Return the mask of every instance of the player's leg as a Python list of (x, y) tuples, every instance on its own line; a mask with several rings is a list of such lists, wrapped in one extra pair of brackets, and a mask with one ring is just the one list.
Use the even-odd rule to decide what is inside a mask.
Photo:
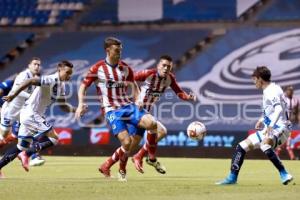
[(286, 144), (286, 149), (288, 153), (291, 160), (295, 160), (296, 158), (292, 147), (291, 146), (291, 137), (289, 136), (287, 141)]
[(274, 129), (270, 136), (265, 137), (262, 142), (260, 147), (261, 149), (265, 154), (268, 158), (273, 164), (279, 172), (281, 180), (284, 185), (288, 184), (293, 178), (286, 170), (284, 166), (277, 155), (276, 154), (274, 150), (274, 148), (276, 148), (279, 143), (285, 143), (287, 137), (284, 136), (289, 133), (283, 129)]
[(1, 147), (7, 144), (7, 142), (5, 138), (8, 136), (11, 130), (12, 125), (14, 120), (10, 115), (9, 116), (6, 110), (8, 109), (3, 108), (1, 113), (0, 130), (0, 147)]
[[(131, 143), (131, 139), (129, 134), (127, 130), (127, 125), (124, 119), (123, 120), (124, 114), (127, 112), (125, 107), (120, 109), (108, 112), (105, 117), (106, 117), (107, 124), (110, 129), (111, 133), (118, 138), (121, 144), (121, 147), (119, 148), (117, 153), (119, 158), (120, 163), (119, 170), (119, 180), (122, 181), (127, 181), (126, 176), (126, 167), (128, 159)], [(110, 177), (110, 171), (111, 163), (107, 162), (105, 162), (99, 169), (100, 172), (106, 177)], [(106, 160), (109, 161), (110, 159)]]
[[(145, 132), (145, 129), (140, 128), (136, 128), (135, 135), (132, 135), (132, 142), (130, 150), (131, 153), (135, 151), (136, 147), (137, 148), (141, 141)], [(138, 156), (135, 156), (138, 154), (135, 154), (132, 158), (132, 162), (133, 162), (137, 171), (141, 173), (144, 173), (143, 164), (143, 159)]]
[[(6, 152), (0, 161), (0, 172), (2, 168), (10, 162), (14, 160), (21, 152), (27, 150), (32, 142), (33, 137), (30, 135), (32, 135), (32, 131), (24, 126), (21, 125), (20, 129), (22, 132), (22, 134), (19, 134), (18, 139), (18, 144), (7, 151)], [(26, 171), (28, 171), (28, 168), (27, 168), (23, 166)]]
[(254, 149), (258, 149), (260, 147), (260, 143), (262, 140), (262, 133), (259, 131), (251, 135), (246, 139), (239, 143), (236, 147), (232, 157), (230, 168), (230, 172), (228, 176), (223, 180), (216, 182), (217, 185), (221, 185), (236, 184), (240, 170), (243, 164), (245, 156), (247, 152)]
[[(119, 161), (121, 148), (120, 146), (119, 148), (117, 148), (111, 156), (99, 167), (99, 171), (106, 177), (111, 177), (110, 173), (110, 169), (113, 165)], [(139, 143), (140, 139), (141, 141), (141, 136), (139, 136), (140, 138), (136, 137), (137, 128), (134, 126), (130, 124), (127, 124), (127, 128), (128, 132), (131, 137), (132, 141), (130, 149), (130, 152), (132, 152), (132, 150), (136, 148), (136, 147)]]
[(58, 142), (58, 136), (54, 129), (53, 128), (44, 118), (39, 115), (29, 116), (23, 117), (25, 119), (22, 119), (22, 115), (21, 116), (21, 125), (20, 129), (19, 134), (23, 134), (22, 133), (21, 127), (24, 126), (32, 127), (38, 134), (34, 134), (35, 137), (39, 137), (39, 141), (32, 144), (26, 152), (24, 152), (20, 153), (19, 157), (22, 163), (22, 165), (29, 169), (29, 159), (32, 155), (57, 144)]

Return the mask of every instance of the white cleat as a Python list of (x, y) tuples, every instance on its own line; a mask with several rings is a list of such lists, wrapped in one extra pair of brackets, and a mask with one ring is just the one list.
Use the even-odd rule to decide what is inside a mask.
[(118, 181), (123, 182), (127, 182), (126, 174), (127, 173), (122, 170), (119, 170), (118, 173)]
[(29, 165), (32, 166), (40, 166), (44, 164), (45, 162), (45, 160), (41, 157), (37, 157), (35, 158), (31, 160), (30, 159)]

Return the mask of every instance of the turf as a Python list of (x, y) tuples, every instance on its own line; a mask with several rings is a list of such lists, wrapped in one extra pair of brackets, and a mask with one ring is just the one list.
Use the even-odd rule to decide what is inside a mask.
[[(0, 199), (6, 200), (27, 199), (33, 200), (52, 199), (58, 200), (74, 199), (99, 199), (103, 200), (110, 199), (135, 200), (157, 200), (161, 199), (184, 200), (205, 199), (216, 200), (237, 199), (241, 200), (276, 199), (299, 199), (300, 192), (300, 161), (283, 161), (287, 168), (294, 175), (294, 180), (290, 185), (285, 186), (280, 183), (279, 175), (268, 160), (246, 160), (240, 175), (238, 184), (233, 186), (215, 186), (214, 182), (225, 177), (228, 172), (230, 160), (218, 159), (196, 159), (174, 158), (160, 158), (160, 161), (166, 166), (168, 171), (166, 175), (160, 175), (151, 167), (145, 163), (145, 174), (140, 174), (134, 169), (133, 164), (129, 161), (128, 170), (128, 182), (124, 183), (118, 182), (117, 179), (105, 179), (97, 170), (98, 166), (105, 158), (87, 157), (53, 157), (45, 157), (47, 161), (45, 165), (41, 167), (32, 167), (28, 173), (22, 169), (18, 160), (3, 169), (7, 179), (0, 180)], [(116, 165), (112, 170), (113, 174), (116, 175), (117, 169)]]

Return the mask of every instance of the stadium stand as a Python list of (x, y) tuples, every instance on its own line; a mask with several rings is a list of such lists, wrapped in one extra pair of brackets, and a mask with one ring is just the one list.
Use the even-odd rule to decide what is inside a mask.
[(289, 1), (283, 0), (274, 0), (273, 2), (268, 9), (267, 8), (264, 12), (257, 16), (257, 20), (260, 21), (273, 21), (296, 20), (300, 20), (300, 1), (296, 0), (287, 0)]
[(11, 59), (17, 55), (26, 48), (27, 48), (30, 43), (31, 43), (35, 36), (36, 35), (32, 33), (28, 33), (22, 32), (16, 33), (2, 32), (4, 33), (0, 33), (0, 66), (4, 65), (6, 63), (11, 60)]
[(89, 3), (89, 0), (0, 0), (0, 26), (34, 26), (57, 25), (62, 25), (65, 20), (69, 18), (77, 11), (81, 11), (84, 9), (84, 5)]

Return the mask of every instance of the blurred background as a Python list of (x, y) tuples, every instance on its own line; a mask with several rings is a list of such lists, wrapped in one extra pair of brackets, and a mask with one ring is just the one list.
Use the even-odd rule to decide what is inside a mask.
[[(68, 85), (71, 104), (77, 105), (77, 90), (81, 79), (92, 64), (105, 57), (103, 41), (106, 36), (115, 36), (123, 41), (123, 59), (136, 71), (154, 67), (160, 55), (168, 54), (173, 57), (175, 65), (173, 71), (181, 87), (188, 92), (193, 91), (197, 96), (197, 103), (182, 103), (171, 90), (167, 90), (153, 111), (155, 115), (168, 129), (168, 136), (159, 143), (158, 156), (200, 157), (229, 157), (233, 148), (238, 142), (254, 132), (253, 127), (261, 113), (262, 92), (255, 89), (250, 76), (255, 67), (265, 65), (272, 69), (273, 80), (285, 88), (292, 86), (289, 109), (294, 125), (288, 147), (294, 151), (295, 157), (290, 157), (283, 147), (281, 157), (289, 159), (297, 159), (299, 155), (300, 141), (299, 116), (300, 78), (300, 0), (294, 0), (93, 0), (0, 0), (0, 81), (12, 79), (17, 73), (25, 69), (29, 60), (34, 56), (42, 58), (43, 74), (53, 73), (56, 69), (56, 64), (61, 60), (70, 60), (75, 67), (72, 83)], [(111, 135), (106, 127), (97, 100), (90, 100), (89, 112), (86, 117), (79, 122), (73, 116), (64, 113), (54, 106), (50, 108), (49, 117), (60, 136), (60, 145), (45, 154), (66, 155), (109, 155), (120, 143)], [(207, 135), (202, 141), (192, 141), (185, 135), (188, 124), (196, 120), (205, 123), (208, 130)], [(252, 152), (249, 157), (265, 157), (261, 152)], [(88, 92), (95, 95), (95, 90), (92, 86)]]

